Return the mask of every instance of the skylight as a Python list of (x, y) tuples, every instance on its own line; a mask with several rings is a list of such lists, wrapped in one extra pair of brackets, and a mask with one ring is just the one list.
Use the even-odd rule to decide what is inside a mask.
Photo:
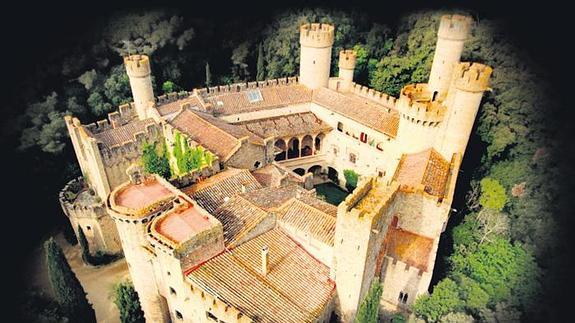
[(256, 102), (263, 101), (263, 98), (259, 89), (253, 89), (255, 90), (251, 90), (247, 91), (247, 96), (250, 103), (254, 103)]

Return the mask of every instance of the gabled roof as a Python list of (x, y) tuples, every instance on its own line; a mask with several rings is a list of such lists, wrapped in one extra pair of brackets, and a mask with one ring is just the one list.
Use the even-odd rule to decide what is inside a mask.
[(399, 123), (399, 113), (394, 109), (389, 108), (363, 97), (351, 93), (343, 94), (327, 88), (320, 88), (313, 91), (313, 102), (371, 128), (392, 137), (396, 136)]
[(254, 205), (239, 195), (236, 195), (216, 209), (213, 216), (219, 220), (223, 225), (225, 245), (227, 246), (232, 244), (242, 237), (246, 233), (252, 229), (260, 222), (268, 216), (268, 213)]
[(434, 149), (432, 148), (418, 153), (402, 155), (401, 159), (399, 163), (394, 177), (401, 185), (413, 188), (417, 188), (419, 185), (423, 185), (424, 191), (431, 195), (440, 197), (444, 196), (450, 169), (450, 163), (446, 160)]
[(297, 199), (293, 199), (277, 211), (278, 221), (283, 223), (299, 231), (307, 232), (314, 238), (328, 245), (333, 246), (336, 221), (336, 217), (326, 213), (321, 210), (310, 205), (309, 204)]
[(433, 244), (433, 239), (408, 231), (390, 225), (385, 239), (386, 249), (386, 255), (422, 270), (426, 272)]
[(275, 138), (311, 134), (330, 131), (331, 127), (320, 119), (310, 112), (296, 114), (253, 120), (237, 123), (243, 128), (254, 133), (262, 138), (274, 137)]
[[(333, 281), (329, 279), (329, 268), (314, 258), (279, 229), (275, 228), (229, 251), (224, 252), (186, 274), (189, 281), (258, 322), (315, 322), (319, 317), (335, 293)], [(262, 249), (265, 245), (269, 249), (268, 273), (264, 276), (261, 271), (262, 263)]]
[(108, 148), (118, 145), (120, 145), (126, 142), (135, 140), (134, 136), (136, 133), (146, 131), (146, 126), (155, 124), (154, 120), (150, 118), (142, 120), (137, 120), (137, 119), (118, 127), (109, 129), (93, 134), (93, 137), (104, 144)]

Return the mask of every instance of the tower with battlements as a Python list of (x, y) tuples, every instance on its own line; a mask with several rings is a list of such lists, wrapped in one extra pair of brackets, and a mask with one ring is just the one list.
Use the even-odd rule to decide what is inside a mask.
[(467, 40), (472, 21), (469, 17), (458, 15), (446, 15), (441, 18), (433, 61), (429, 79), (429, 90), (433, 95), (437, 95), (439, 99), (443, 99), (446, 95), (451, 82), (451, 77), (456, 64), (459, 63), (465, 40)]
[(124, 64), (129, 78), (132, 94), (136, 108), (138, 118), (142, 120), (150, 117), (148, 111), (153, 104), (154, 100), (154, 96), (151, 78), (151, 70), (149, 57), (145, 55), (132, 55), (124, 58)]
[(330, 24), (320, 23), (312, 23), (310, 24), (305, 24), (300, 27), (300, 43), (301, 47), (300, 54), (300, 65), (299, 82), (311, 89), (315, 89), (321, 87), (327, 87), (330, 74), (330, 70), (332, 47), (334, 40), (334, 26)]
[(340, 81), (338, 90), (342, 92), (346, 92), (350, 90), (352, 86), (355, 66), (356, 62), (356, 52), (353, 50), (342, 50), (339, 54), (339, 60), (338, 64), (339, 70), (339, 77)]

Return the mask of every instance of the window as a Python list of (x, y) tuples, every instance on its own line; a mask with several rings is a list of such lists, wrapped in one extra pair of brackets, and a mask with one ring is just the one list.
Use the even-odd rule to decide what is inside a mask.
[(247, 91), (247, 97), (250, 103), (254, 103), (256, 102), (263, 101), (263, 98), (259, 89), (255, 89), (253, 90)]
[(368, 142), (367, 141), (367, 134), (362, 132), (361, 131), (360, 137), (360, 141), (364, 143)]
[(336, 157), (338, 154), (338, 148), (334, 146), (333, 149), (333, 153)]
[(177, 294), (174, 288), (170, 287), (169, 290), (170, 290), (170, 294), (173, 295), (177, 295)]
[(337, 130), (341, 132), (343, 132), (343, 124), (342, 122), (338, 122), (337, 125)]
[(385, 171), (378, 171), (378, 177), (384, 177), (385, 175)]
[(351, 153), (349, 155), (349, 161), (354, 164), (356, 163), (357, 158), (355, 154)]
[(180, 312), (176, 310), (175, 313), (177, 319), (179, 320), (183, 320), (183, 316)]
[(88, 230), (91, 230), (91, 226), (86, 226), (87, 231)]
[(218, 321), (217, 317), (213, 314), (211, 312), (207, 311), (206, 314), (207, 319), (211, 321), (218, 322)]
[(398, 301), (401, 303), (406, 304), (408, 297), (408, 293), (400, 292), (399, 294)]
[(169, 271), (167, 271), (167, 275), (170, 276), (171, 276), (171, 272)]
[(254, 168), (259, 168), (259, 167), (261, 163), (258, 161), (257, 160), (254, 164)]

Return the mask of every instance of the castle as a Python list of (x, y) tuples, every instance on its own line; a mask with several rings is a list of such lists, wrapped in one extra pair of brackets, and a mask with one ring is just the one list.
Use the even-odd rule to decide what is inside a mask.
[[(60, 202), (74, 229), (81, 228), (87, 238), (91, 251), (123, 252), (145, 316), (148, 322), (328, 322), (334, 312), (343, 322), (351, 322), (372, 281), (377, 280), (384, 286), (380, 306), (387, 311), (408, 310), (418, 296), (428, 292), (439, 241), (449, 217), (457, 176), (483, 94), (493, 69), (482, 64), (459, 62), (472, 20), (467, 16), (442, 16), (429, 82), (404, 86), (398, 99), (353, 82), (356, 54), (349, 49), (339, 52), (339, 76), (330, 78), (334, 25), (309, 23), (300, 27), (300, 76), (206, 88), (154, 97), (149, 56), (137, 55), (126, 57), (124, 61), (134, 100), (95, 124), (82, 125), (78, 119), (66, 116), (65, 120), (83, 176), (70, 182), (60, 194)], [(168, 179), (144, 172), (140, 161), (144, 143), (158, 143), (170, 151), (181, 150), (182, 137), (186, 149), (201, 147), (210, 156), (198, 167)], [(344, 187), (344, 169), (354, 169), (361, 177), (356, 189), (337, 207), (317, 198), (313, 184), (324, 177)], [(170, 166), (177, 171), (183, 167), (170, 156)]]

